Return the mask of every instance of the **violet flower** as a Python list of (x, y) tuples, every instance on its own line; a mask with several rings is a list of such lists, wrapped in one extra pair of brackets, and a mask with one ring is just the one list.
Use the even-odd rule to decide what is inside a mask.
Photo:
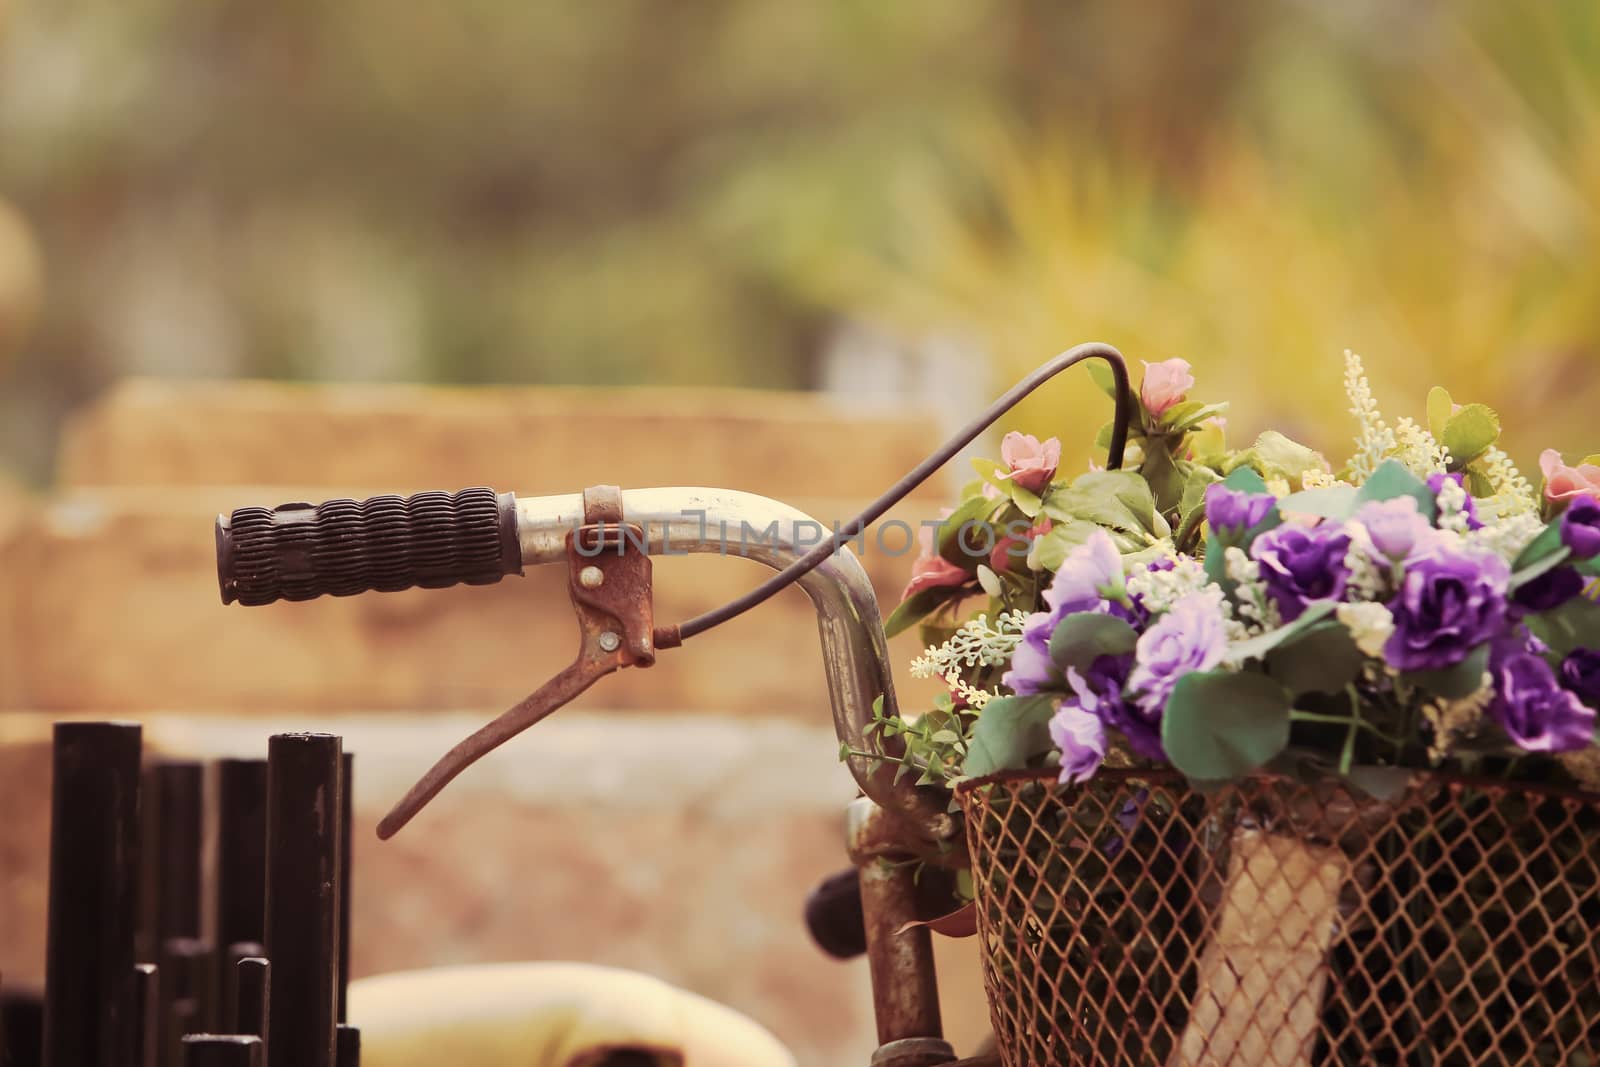
[(1099, 718), (1090, 712), (1074, 704), (1067, 703), (1062, 705), (1049, 722), (1048, 729), (1052, 741), (1061, 752), (1060, 782), (1066, 784), (1085, 781), (1094, 775), (1105, 757), (1107, 745), (1103, 726)]
[(1219, 593), (1214, 590), (1187, 594), (1141, 636), (1137, 644), (1136, 666), (1129, 680), (1129, 688), (1147, 722), (1158, 723), (1174, 688), (1182, 677), (1191, 672), (1212, 670), (1222, 663), (1228, 646)]
[(1600, 555), (1600, 502), (1591, 497), (1575, 497), (1561, 519), (1561, 539), (1563, 544), (1570, 549), (1574, 560), (1587, 561)]
[(1058, 571), (1044, 595), (1047, 610), (1030, 614), (1025, 621), (1021, 642), (1013, 654), (1010, 668), (1002, 678), (1002, 683), (1018, 695), (1030, 695), (1062, 688), (1063, 676), (1049, 656), (1048, 646), (1055, 629), (1064, 618), (1075, 613), (1113, 610), (1107, 598), (1125, 596), (1122, 557), (1106, 532), (1097, 528), (1084, 544), (1076, 547)]
[(1600, 707), (1600, 650), (1580, 648), (1570, 653), (1561, 664), (1560, 672), (1562, 681), (1565, 686), (1592, 707)]
[(1134, 661), (1134, 655), (1098, 657), (1087, 671), (1067, 670), (1067, 682), (1073, 694), (1068, 699), (1098, 717), (1104, 726), (1120, 731), (1137, 754), (1152, 760), (1164, 760), (1166, 756), (1160, 737), (1160, 715), (1151, 714), (1125, 699), (1124, 693)]
[(1582, 703), (1574, 693), (1561, 687), (1551, 666), (1541, 656), (1519, 652), (1506, 657), (1492, 668), (1497, 695), (1488, 712), (1522, 750), (1533, 752), (1563, 752), (1586, 748), (1593, 740), (1596, 712)]
[(1318, 601), (1343, 599), (1349, 575), (1346, 559), (1351, 542), (1350, 536), (1338, 525), (1324, 523), (1310, 528), (1293, 525), (1281, 526), (1260, 536), (1251, 547), (1251, 555), (1260, 565), (1260, 572), (1269, 593), (1277, 604), (1285, 622), (1297, 619), (1309, 604)]
[(1044, 595), (1045, 602), (1058, 617), (1077, 612), (1096, 610), (1104, 600), (1118, 600), (1126, 596), (1122, 556), (1106, 531), (1096, 528), (1084, 543), (1074, 549), (1062, 564)]
[(1555, 610), (1581, 595), (1586, 586), (1585, 578), (1574, 568), (1569, 566), (1559, 566), (1521, 585), (1512, 596), (1513, 613), (1517, 615), (1540, 614)]
[(1277, 501), (1271, 494), (1255, 494), (1234, 490), (1220, 483), (1213, 483), (1207, 487), (1205, 494), (1206, 520), (1212, 531), (1218, 538), (1227, 541), (1238, 541), (1247, 532), (1261, 523)]
[(1457, 665), (1479, 646), (1501, 632), (1507, 617), (1506, 597), (1511, 567), (1494, 553), (1464, 550), (1452, 540), (1442, 536), (1432, 538), (1406, 562), (1400, 593), (1390, 605), (1396, 628), (1385, 647), (1385, 660), (1398, 670), (1435, 670)]
[(1050, 611), (1031, 614), (1025, 622), (1021, 641), (1013, 652), (1009, 668), (1002, 677), (1002, 684), (1018, 695), (1034, 695), (1060, 688), (1063, 680), (1048, 652), (1048, 643), (1058, 621)]
[(1403, 559), (1434, 529), (1427, 517), (1421, 513), (1417, 499), (1409, 494), (1388, 500), (1368, 502), (1360, 508), (1355, 517), (1366, 529), (1376, 550), (1391, 561)]

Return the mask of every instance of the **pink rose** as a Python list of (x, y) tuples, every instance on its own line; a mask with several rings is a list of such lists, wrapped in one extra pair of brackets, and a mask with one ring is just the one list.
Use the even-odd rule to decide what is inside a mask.
[[(943, 558), (939, 553), (934, 537), (936, 530), (933, 526), (925, 525), (920, 528), (918, 538), (921, 552), (913, 564), (911, 577), (902, 595), (902, 599), (906, 599), (927, 589), (964, 585), (971, 577), (963, 568)], [(940, 518), (947, 518), (950, 512), (946, 511)]]
[(1008, 535), (1001, 537), (989, 557), (989, 567), (997, 573), (1002, 573), (1012, 569), (1014, 565), (1020, 565), (1026, 558), (1032, 542), (1052, 529), (1052, 521), (1047, 517), (1041, 516), (1024, 537), (1020, 538)]
[(1002, 441), (1001, 454), (1010, 471), (1000, 477), (1010, 477), (1018, 486), (1038, 494), (1049, 482), (1059, 465), (1061, 448), (1059, 438), (1051, 437), (1041, 443), (1036, 437), (1013, 431), (1006, 434)]
[(1195, 384), (1190, 363), (1186, 360), (1174, 358), (1155, 364), (1144, 362), (1145, 374), (1140, 392), (1144, 407), (1153, 416), (1158, 417), (1174, 406), (1184, 401), (1188, 392)]
[(1582, 464), (1577, 467), (1566, 466), (1559, 451), (1552, 449), (1541, 454), (1540, 464), (1545, 480), (1545, 495), (1550, 501), (1567, 502), (1585, 495), (1600, 501), (1600, 467), (1592, 464)]

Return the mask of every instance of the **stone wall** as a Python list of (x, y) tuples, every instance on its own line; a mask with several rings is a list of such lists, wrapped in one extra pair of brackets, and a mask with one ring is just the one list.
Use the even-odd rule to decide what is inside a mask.
[[(380, 844), (371, 831), (378, 817), (439, 752), (569, 661), (575, 637), (559, 570), (544, 567), (489, 588), (422, 591), (250, 609), (222, 606), (216, 590), (211, 518), (240, 505), (486, 483), (524, 495), (574, 491), (589, 483), (730, 485), (788, 500), (825, 522), (849, 516), (937, 443), (927, 419), (838, 414), (817, 398), (761, 394), (134, 384), (118, 390), (74, 420), (63, 443), (59, 490), (26, 506), (0, 497), (0, 710), (0, 900), (0, 967), (10, 980), (38, 980), (42, 948), (49, 721), (62, 715), (140, 718), (155, 749), (205, 758), (264, 753), (267, 734), (288, 728), (334, 730), (357, 755), (353, 968), (360, 974), (445, 963), (542, 958), (586, 960), (638, 968), (733, 1005), (769, 1025), (812, 1067), (864, 1061), (874, 1043), (865, 965), (829, 962), (809, 944), (798, 914), (815, 880), (844, 866), (841, 814), (854, 789), (835, 757), (812, 610), (799, 592), (787, 592), (749, 617), (666, 655), (651, 671), (624, 671), (472, 770), (397, 839)], [(745, 590), (765, 573), (744, 561), (674, 558), (657, 561), (658, 618), (679, 619)], [(971, 943), (941, 945), (951, 1037), (969, 1047), (986, 1026)], [(863, 556), (883, 601), (892, 604), (911, 559), (872, 553)], [(912, 525), (938, 508), (937, 486), (896, 512)], [(916, 693), (902, 670), (916, 643), (894, 642), (900, 685)]]

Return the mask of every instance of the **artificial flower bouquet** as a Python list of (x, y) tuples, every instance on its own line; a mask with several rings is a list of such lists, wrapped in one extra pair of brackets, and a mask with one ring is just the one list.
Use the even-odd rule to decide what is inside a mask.
[[(1127, 470), (1059, 477), (1059, 441), (1008, 434), (1000, 463), (978, 461), (979, 478), (924, 546), (903, 601), (887, 623), (892, 633), (919, 622), (933, 640), (912, 671), (945, 679), (951, 696), (909, 732), (906, 764), (932, 782), (1058, 761), (1062, 782), (1086, 780), (1109, 759), (1169, 763), (1194, 782), (1223, 782), (1266, 768), (1296, 775), (1342, 774), (1364, 789), (1384, 791), (1403, 780), (1395, 771), (1444, 765), (1562, 777), (1551, 757), (1591, 746), (1600, 699), (1600, 456), (1571, 468), (1553, 451), (1544, 454), (1542, 493), (1520, 475), (1497, 445), (1499, 420), (1484, 404), (1457, 405), (1439, 388), (1428, 399), (1428, 427), (1404, 418), (1391, 427), (1378, 414), (1358, 357), (1348, 355), (1347, 385), (1359, 432), (1354, 453), (1337, 472), (1321, 455), (1272, 431), (1238, 451), (1224, 446), (1223, 405), (1188, 400), (1194, 379), (1181, 359), (1147, 367)], [(981, 597), (984, 609), (963, 620), (961, 613)]]
[(1011, 433), (937, 530), (930, 529), (890, 632), (920, 624), (929, 642), (912, 671), (944, 680), (949, 694), (914, 721), (880, 720), (879, 728), (902, 738), (891, 757), (927, 784), (951, 784), (965, 813), (985, 971), (1006, 1063), (1167, 1063), (1579, 1062), (1600, 1052), (1600, 961), (1589, 932), (1600, 919), (1600, 796), (1591, 755), (1600, 698), (1600, 456), (1572, 465), (1547, 451), (1538, 488), (1501, 451), (1496, 413), (1433, 390), (1425, 423), (1381, 418), (1357, 356), (1347, 355), (1346, 385), (1359, 434), (1342, 467), (1277, 432), (1230, 450), (1221, 406), (1188, 399), (1195, 382), (1182, 360), (1147, 366), (1125, 469), (1061, 476), (1059, 443)]

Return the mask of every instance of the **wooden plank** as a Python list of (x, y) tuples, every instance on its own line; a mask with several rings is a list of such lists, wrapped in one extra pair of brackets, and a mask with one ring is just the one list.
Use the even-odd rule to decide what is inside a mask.
[[(15, 677), (7, 703), (43, 709), (259, 711), (340, 708), (496, 708), (518, 699), (570, 661), (577, 637), (560, 567), (541, 567), (493, 586), (336, 598), (259, 608), (223, 607), (217, 591), (212, 524), (215, 514), (247, 503), (338, 493), (231, 488), (212, 490), (85, 490), (62, 495), (39, 510), (12, 548)], [(590, 706), (794, 715), (825, 723), (827, 710), (814, 612), (799, 590), (788, 590), (750, 615), (665, 654), (653, 669), (625, 671), (600, 683), (583, 701)], [(661, 558), (656, 562), (657, 618), (676, 622), (733, 597), (772, 573), (752, 562), (710, 556)], [(871, 541), (863, 558), (884, 603), (892, 605), (910, 569), (911, 558), (873, 551)], [(891, 645), (896, 671), (905, 689), (904, 665), (919, 649), (909, 634)], [(819, 499), (798, 505), (816, 515), (849, 514)], [(911, 524), (931, 515), (919, 504), (893, 514)]]
[[(633, 487), (691, 484), (750, 489), (781, 499), (824, 496), (870, 500), (925, 457), (938, 442), (937, 428), (925, 412), (841, 410), (827, 398), (812, 394), (713, 389), (453, 388), (401, 385), (300, 385), (257, 382), (189, 383), (134, 381), (120, 385), (70, 419), (62, 440), (59, 480), (63, 486), (368, 485), (396, 493), (484, 484), (525, 494), (568, 492), (599, 482)], [(935, 498), (944, 491), (938, 481), (922, 493)]]

